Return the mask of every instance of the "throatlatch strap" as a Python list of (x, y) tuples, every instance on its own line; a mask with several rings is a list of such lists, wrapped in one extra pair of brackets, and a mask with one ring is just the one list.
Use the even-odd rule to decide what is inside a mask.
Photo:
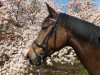
[(55, 24), (54, 29), (54, 49), (56, 49), (56, 38), (57, 30), (56, 32), (57, 29)]

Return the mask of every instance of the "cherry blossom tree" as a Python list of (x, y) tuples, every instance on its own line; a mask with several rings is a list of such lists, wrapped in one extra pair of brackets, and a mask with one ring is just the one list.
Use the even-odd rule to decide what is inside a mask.
[[(67, 13), (69, 13), (70, 15), (72, 15), (84, 20), (94, 23), (99, 26), (100, 25), (100, 18), (99, 18), (100, 17), (100, 13), (99, 12), (100, 12), (100, 9), (96, 9), (96, 8), (94, 8), (96, 4), (96, 2), (88, 1), (89, 0), (81, 1), (81, 0), (73, 0), (67, 4), (68, 10), (67, 10)], [(76, 7), (73, 6), (76, 6)], [(76, 8), (77, 7), (77, 8)], [(74, 8), (74, 9), (73, 9)]]
[(3, 5), (4, 6), (0, 7), (0, 40), (1, 38), (0, 43), (0, 74), (9, 75), (15, 75), (17, 74), (22, 75), (29, 72), (30, 75), (29, 69), (30, 70), (32, 70), (32, 68), (28, 62), (24, 58), (26, 53), (27, 53), (29, 46), (37, 36), (37, 35), (41, 28), (41, 23), (48, 14), (46, 10), (45, 2), (47, 2), (51, 5), (56, 8), (53, 4), (51, 0), (47, 1), (49, 0), (40, 1), (42, 0), (3, 0)]

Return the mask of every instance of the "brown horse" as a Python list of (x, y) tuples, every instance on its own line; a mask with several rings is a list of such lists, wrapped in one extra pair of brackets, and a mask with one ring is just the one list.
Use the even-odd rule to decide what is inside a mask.
[(40, 32), (38, 36), (32, 44), (27, 54), (27, 58), (28, 58), (31, 64), (40, 65), (41, 63), (41, 59), (45, 60), (47, 56), (49, 56), (56, 51), (57, 51), (64, 47), (65, 46), (72, 46), (75, 51), (79, 59), (84, 66), (87, 70), (90, 75), (100, 75), (100, 28), (93, 24), (83, 20), (81, 20), (77, 18), (64, 13), (58, 13), (52, 8), (47, 4), (46, 3), (49, 14), (45, 19), (43, 22), (41, 31)]

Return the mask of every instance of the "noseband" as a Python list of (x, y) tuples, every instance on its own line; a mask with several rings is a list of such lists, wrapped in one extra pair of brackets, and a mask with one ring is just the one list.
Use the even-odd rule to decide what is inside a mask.
[[(45, 54), (46, 55), (49, 49), (48, 48), (48, 40), (53, 33), (54, 37), (54, 49), (56, 49), (56, 32), (57, 34), (56, 29), (56, 25), (57, 21), (54, 19), (49, 19), (52, 20), (54, 23), (51, 27), (50, 29), (46, 34), (44, 38), (41, 43), (36, 39), (34, 40), (33, 44), (35, 44), (40, 48), (42, 48)], [(38, 61), (41, 62), (42, 59), (43, 61), (43, 56), (45, 55), (37, 53), (36, 53), (37, 52), (33, 49), (35, 53), (36, 55), (36, 57), (37, 59), (42, 58)]]

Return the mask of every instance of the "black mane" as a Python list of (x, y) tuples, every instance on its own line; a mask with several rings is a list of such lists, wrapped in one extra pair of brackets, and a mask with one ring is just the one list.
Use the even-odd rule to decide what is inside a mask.
[(96, 43), (100, 43), (100, 28), (94, 24), (83, 20), (80, 20), (80, 19), (69, 15), (64, 13), (59, 13), (57, 19), (58, 24), (63, 26), (64, 27), (68, 27), (72, 32), (74, 34), (81, 37), (86, 39), (90, 41), (91, 42)]

